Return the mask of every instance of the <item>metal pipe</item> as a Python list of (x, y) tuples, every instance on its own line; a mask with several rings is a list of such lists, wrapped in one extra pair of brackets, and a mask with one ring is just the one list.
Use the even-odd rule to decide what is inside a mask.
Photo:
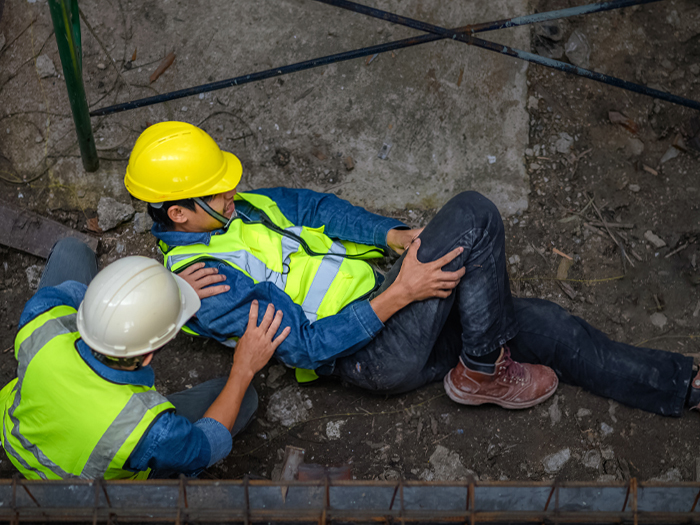
[[(281, 483), (245, 480), (156, 480), (144, 481), (122, 480), (97, 481), (74, 479), (49, 481), (16, 479), (0, 481), (0, 520), (55, 522), (133, 522), (206, 523), (223, 521), (289, 523), (330, 523), (336, 521), (363, 523), (393, 520), (404, 523), (452, 523), (456, 522), (487, 523), (606, 523), (615, 522), (662, 523), (697, 522), (700, 515), (692, 507), (700, 483), (638, 483), (634, 478), (628, 482), (592, 483), (570, 482), (508, 482), (332, 481), (327, 478), (313, 482), (286, 481)], [(112, 501), (101, 499), (100, 490), (109, 487)], [(281, 494), (280, 487), (290, 487), (285, 499)]]
[(49, 0), (49, 6), (69, 99), (81, 153), (83, 165), (86, 171), (93, 172), (98, 169), (99, 163), (82, 76), (82, 54), (78, 4), (77, 0)]
[(89, 116), (101, 116), (152, 105), (203, 93), (240, 85), (331, 64), (409, 47), (452, 37), (452, 35), (467, 32), (474, 33), (519, 26), (578, 15), (594, 13), (658, 1), (660, 0), (615, 0), (608, 2), (589, 4), (584, 6), (552, 11), (530, 15), (450, 29), (448, 35), (427, 34), (317, 58), (290, 65), (183, 89), (97, 109), (91, 112)]
[(610, 76), (585, 69), (570, 64), (547, 58), (524, 51), (474, 37), (470, 34), (458, 32), (413, 19), (346, 0), (316, 0), (316, 1), (401, 25), (426, 32), (438, 35), (502, 54), (510, 56), (611, 85), (694, 109), (700, 110), (700, 102), (682, 97)]

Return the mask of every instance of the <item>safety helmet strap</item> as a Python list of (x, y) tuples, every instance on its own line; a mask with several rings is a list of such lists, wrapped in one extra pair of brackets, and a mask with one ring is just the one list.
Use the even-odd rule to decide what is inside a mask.
[(226, 227), (235, 216), (235, 212), (230, 219), (219, 213), (212, 208), (200, 197), (196, 197), (192, 199), (208, 214), (213, 218), (222, 223)]

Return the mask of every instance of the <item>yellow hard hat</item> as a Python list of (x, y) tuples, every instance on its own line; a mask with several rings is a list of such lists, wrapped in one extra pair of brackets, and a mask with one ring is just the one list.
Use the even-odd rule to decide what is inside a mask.
[(142, 355), (156, 350), (175, 337), (180, 329), (199, 309), (200, 301), (195, 290), (183, 279), (167, 270), (163, 265), (152, 259), (139, 256), (129, 256), (114, 262), (98, 273), (88, 287), (77, 313), (77, 327), (81, 337), (90, 348), (102, 354), (115, 357), (126, 358)]
[(138, 138), (131, 153), (124, 182), (128, 191), (139, 200), (154, 203), (219, 194), (232, 190), (239, 183), (242, 173), (242, 167), (238, 157), (228, 152), (222, 151), (216, 143), (207, 133), (193, 125), (183, 122), (169, 121), (150, 126)]

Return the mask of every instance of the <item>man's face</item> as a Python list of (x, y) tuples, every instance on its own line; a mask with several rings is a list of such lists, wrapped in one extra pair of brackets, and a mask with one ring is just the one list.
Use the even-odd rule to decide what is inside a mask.
[[(173, 206), (169, 211), (177, 208), (175, 217), (171, 215), (171, 219), (174, 221), (176, 230), (189, 232), (205, 232), (215, 230), (223, 226), (218, 220), (212, 217), (197, 204), (194, 211), (179, 206)], [(237, 192), (235, 188), (227, 192), (215, 195), (207, 204), (215, 211), (230, 219), (235, 214), (235, 205), (234, 198)]]

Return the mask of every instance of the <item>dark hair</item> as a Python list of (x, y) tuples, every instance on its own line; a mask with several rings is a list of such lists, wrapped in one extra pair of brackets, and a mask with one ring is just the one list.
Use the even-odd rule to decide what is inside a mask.
[(139, 370), (145, 359), (150, 353), (133, 357), (125, 358), (118, 358), (105, 355), (91, 349), (94, 357), (99, 361), (109, 367), (128, 368), (135, 366)]
[[(192, 211), (196, 210), (196, 204), (193, 198), (185, 199), (164, 202), (160, 208), (155, 208), (148, 202), (147, 209), (148, 213), (152, 220), (165, 228), (170, 229), (174, 228), (174, 224), (168, 215), (169, 208), (177, 205)], [(214, 195), (201, 197), (204, 202), (208, 203), (213, 199)]]

